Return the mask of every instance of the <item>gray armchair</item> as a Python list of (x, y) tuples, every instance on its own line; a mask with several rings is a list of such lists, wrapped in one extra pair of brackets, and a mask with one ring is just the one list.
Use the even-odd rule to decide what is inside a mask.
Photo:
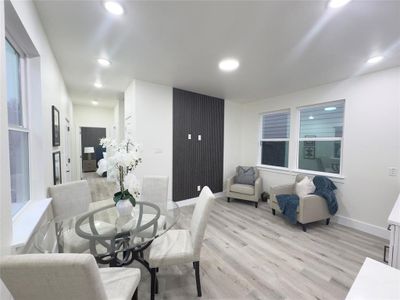
[[(325, 199), (317, 195), (309, 194), (299, 200), (299, 205), (297, 209), (297, 221), (302, 224), (303, 230), (306, 233), (306, 224), (322, 220), (326, 220), (326, 225), (328, 225), (330, 220), (330, 214)], [(272, 210), (273, 215), (275, 215), (276, 211), (281, 212), (275, 195), (286, 194), (295, 194), (295, 183), (300, 182), (306, 175), (300, 174), (299, 173), (296, 177), (295, 182), (292, 184), (277, 186), (271, 188), (271, 197), (270, 206)]]
[(263, 186), (262, 183), (262, 179), (259, 175), (259, 172), (257, 168), (253, 167), (256, 175), (255, 185), (242, 184), (236, 183), (235, 178), (236, 180), (236, 175), (228, 179), (227, 184), (227, 200), (229, 203), (231, 198), (244, 200), (254, 202), (257, 209), (258, 203), (261, 197), (262, 190)]

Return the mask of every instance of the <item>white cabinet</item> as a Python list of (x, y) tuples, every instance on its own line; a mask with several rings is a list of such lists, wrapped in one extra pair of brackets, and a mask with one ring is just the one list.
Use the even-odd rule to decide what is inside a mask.
[(400, 194), (393, 208), (388, 220), (390, 232), (390, 240), (388, 260), (389, 265), (395, 268), (400, 269)]

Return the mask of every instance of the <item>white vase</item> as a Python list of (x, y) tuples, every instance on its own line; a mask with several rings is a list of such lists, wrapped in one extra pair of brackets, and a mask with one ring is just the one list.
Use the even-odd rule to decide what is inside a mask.
[(133, 205), (131, 203), (128, 199), (124, 200), (120, 200), (116, 203), (116, 207), (118, 212), (119, 217), (128, 216), (132, 216)]

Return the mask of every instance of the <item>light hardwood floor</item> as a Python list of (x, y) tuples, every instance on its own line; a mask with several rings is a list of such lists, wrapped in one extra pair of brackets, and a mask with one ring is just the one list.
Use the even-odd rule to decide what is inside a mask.
[[(273, 216), (267, 203), (261, 201), (258, 209), (246, 202), (234, 201), (227, 203), (225, 198), (219, 198), (216, 203), (210, 217), (202, 250), (200, 263), (203, 299), (344, 299), (366, 256), (382, 262), (383, 246), (388, 241), (333, 223), (327, 226), (321, 221), (309, 226), (307, 233), (303, 233), (300, 226), (289, 225), (279, 214)], [(159, 284), (159, 293), (155, 299), (197, 299), (193, 265), (188, 264), (160, 269), (158, 274)], [(142, 268), (142, 279), (139, 288), (139, 299), (149, 299), (150, 277), (146, 269)], [(193, 206), (181, 207), (181, 216), (176, 228), (189, 228)], [(132, 267), (140, 267), (135, 262)]]

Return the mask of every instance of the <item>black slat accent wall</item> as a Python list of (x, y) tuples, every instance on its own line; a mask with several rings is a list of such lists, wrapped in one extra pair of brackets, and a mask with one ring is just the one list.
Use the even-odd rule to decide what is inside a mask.
[[(198, 196), (197, 186), (209, 186), (213, 193), (222, 192), (223, 188), (223, 157), (224, 135), (224, 100), (217, 98), (182, 90), (173, 88), (173, 200), (178, 201), (191, 198)], [(197, 140), (199, 135), (201, 135), (201, 141)], [(191, 139), (188, 139), (188, 134), (191, 134)]]

